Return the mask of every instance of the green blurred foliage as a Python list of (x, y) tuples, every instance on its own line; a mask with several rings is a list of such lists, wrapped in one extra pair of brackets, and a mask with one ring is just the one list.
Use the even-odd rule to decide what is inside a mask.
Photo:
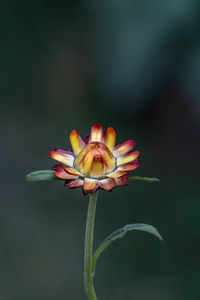
[(162, 180), (158, 183), (133, 182), (127, 187), (117, 188), (111, 193), (101, 192), (98, 203), (95, 233), (95, 248), (112, 231), (126, 224), (139, 222), (153, 224), (165, 238), (165, 244), (161, 243), (152, 236), (141, 232), (133, 232), (111, 246), (102, 256), (97, 265), (95, 284), (99, 299), (182, 300), (200, 299), (200, 212), (199, 189), (200, 146), (199, 121), (200, 103), (199, 99), (200, 57), (199, 31), (200, 27), (200, 4), (198, 0), (100, 1), (37, 1), (33, 2), (9, 0), (0, 4), (0, 25), (2, 36), (0, 51), (0, 89), (1, 109), (0, 114), (1, 150), (0, 253), (0, 299), (5, 300), (86, 299), (83, 288), (83, 246), (88, 197), (84, 197), (80, 190), (70, 191), (63, 187), (61, 182), (25, 183), (25, 174), (38, 169), (49, 169), (54, 163), (49, 156), (49, 151), (56, 147), (65, 148), (69, 147), (68, 137), (72, 129), (76, 128), (82, 136), (86, 136), (92, 124), (99, 122), (105, 127), (112, 126), (116, 130), (118, 143), (130, 138), (136, 139), (136, 149), (141, 150), (141, 166), (135, 174), (139, 176), (157, 177)]

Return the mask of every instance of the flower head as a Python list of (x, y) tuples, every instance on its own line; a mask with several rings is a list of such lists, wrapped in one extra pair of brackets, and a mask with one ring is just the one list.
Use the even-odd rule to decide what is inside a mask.
[(53, 167), (55, 177), (66, 180), (65, 185), (70, 188), (75, 188), (82, 187), (83, 192), (84, 194), (96, 192), (99, 189), (110, 191), (116, 186), (127, 185), (129, 182), (127, 175), (133, 172), (137, 168), (139, 167), (138, 159), (139, 155), (139, 151), (130, 152), (136, 143), (132, 140), (129, 140), (115, 147), (116, 139), (116, 134), (113, 128), (109, 127), (105, 133), (103, 133), (103, 128), (99, 123), (92, 126), (90, 134), (84, 142), (76, 130), (73, 130), (70, 135), (70, 140), (72, 148), (72, 151), (65, 151), (58, 148), (50, 152), (52, 158), (61, 163)]

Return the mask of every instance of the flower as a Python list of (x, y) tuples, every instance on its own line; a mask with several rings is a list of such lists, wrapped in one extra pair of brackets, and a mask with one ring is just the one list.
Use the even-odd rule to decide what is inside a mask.
[(99, 124), (94, 124), (91, 129), (90, 135), (86, 137), (85, 141), (81, 138), (77, 130), (73, 130), (70, 135), (70, 140), (72, 148), (72, 151), (67, 151), (56, 148), (55, 150), (50, 152), (50, 156), (61, 164), (53, 166), (54, 174), (58, 178), (66, 180), (65, 185), (69, 188), (82, 188), (84, 194), (93, 193), (100, 189), (111, 191), (116, 186), (120, 186), (130, 184), (127, 175), (129, 174), (139, 167), (139, 151), (130, 152), (135, 144), (134, 140), (129, 140), (115, 147), (116, 139), (116, 134), (113, 128), (109, 127), (105, 133), (103, 133), (103, 127)]

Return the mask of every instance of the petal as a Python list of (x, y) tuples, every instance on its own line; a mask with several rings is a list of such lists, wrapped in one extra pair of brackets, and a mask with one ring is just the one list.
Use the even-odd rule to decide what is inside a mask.
[(127, 174), (129, 172), (125, 171), (121, 171), (115, 170), (115, 171), (106, 175), (107, 177), (112, 178), (118, 178), (123, 176)]
[(84, 194), (88, 193), (91, 192), (89, 193), (93, 193), (97, 190), (98, 186), (98, 181), (94, 179), (85, 178), (83, 186), (83, 190)]
[(65, 171), (63, 166), (61, 165), (55, 165), (53, 168), (54, 171), (55, 169), (54, 175), (59, 178), (62, 179), (76, 179), (77, 177), (78, 176), (71, 175), (69, 174)]
[(125, 176), (124, 176), (120, 178), (116, 178), (115, 181), (117, 186), (128, 185), (130, 183), (128, 178)]
[(107, 191), (109, 191), (113, 189), (116, 185), (115, 180), (111, 178), (105, 178), (107, 179), (103, 179), (99, 181), (99, 186), (103, 189)]
[(93, 158), (93, 160), (91, 166), (90, 173), (91, 177), (96, 176), (102, 176), (104, 173), (104, 161), (101, 155), (99, 154), (95, 154)]
[(89, 146), (86, 145), (81, 151), (76, 158), (74, 164), (77, 168), (79, 168), (81, 164), (82, 164), (90, 149), (89, 150)]
[(85, 143), (80, 136), (77, 131), (78, 130), (73, 130), (70, 135), (70, 140), (74, 154), (77, 155), (78, 155), (81, 150), (82, 150), (85, 145)]
[(65, 168), (65, 171), (69, 174), (71, 175), (82, 176), (82, 174), (80, 172), (73, 168)]
[[(79, 165), (77, 165), (79, 170), (85, 175), (90, 175), (91, 166), (93, 161), (93, 151), (88, 151), (86, 155), (82, 157), (82, 152), (80, 155), (82, 160), (80, 161)], [(80, 157), (78, 155), (77, 161), (79, 162)], [(84, 153), (84, 150), (83, 151)]]
[(114, 169), (115, 165), (115, 158), (111, 152), (107, 147), (107, 149), (103, 148), (105, 147), (102, 143), (102, 147), (99, 147), (98, 151), (103, 159), (105, 167), (105, 171), (106, 173), (110, 172)]
[(104, 143), (112, 152), (115, 146), (116, 140), (116, 134), (113, 128), (109, 127), (106, 132), (104, 136)]
[(87, 145), (89, 141), (90, 135), (86, 136), (86, 137), (84, 141), (86, 145)]
[(54, 159), (66, 165), (71, 167), (72, 165), (73, 167), (74, 156), (70, 154), (70, 152), (65, 151), (61, 149), (56, 148), (54, 151), (50, 151), (50, 156)]
[(121, 144), (120, 144), (116, 147), (115, 148), (113, 152), (113, 154), (117, 157), (125, 154), (129, 152), (134, 147), (135, 143), (135, 141), (133, 140), (127, 140), (127, 141)]
[(139, 163), (132, 162), (130, 163), (128, 163), (120, 166), (120, 168), (119, 166), (117, 170), (122, 171), (132, 171), (136, 169), (140, 166)]
[(92, 142), (102, 142), (103, 140), (103, 129), (101, 125), (99, 124), (94, 124), (91, 129), (89, 141), (89, 143)]
[(81, 179), (73, 179), (75, 180), (70, 180), (65, 183), (65, 187), (66, 186), (69, 188), (73, 189), (74, 188), (78, 188), (83, 186), (84, 181)]
[(132, 162), (136, 159), (137, 159), (140, 153), (139, 151), (135, 151), (135, 152), (128, 153), (124, 155), (117, 158), (117, 166), (119, 166), (127, 163)]

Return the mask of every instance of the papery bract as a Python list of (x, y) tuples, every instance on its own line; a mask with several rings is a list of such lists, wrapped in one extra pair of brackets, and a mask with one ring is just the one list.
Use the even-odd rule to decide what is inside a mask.
[(59, 178), (66, 180), (65, 185), (69, 188), (78, 188), (82, 186), (83, 194), (94, 193), (99, 189), (110, 191), (116, 186), (120, 186), (130, 184), (127, 175), (129, 174), (139, 167), (138, 156), (139, 158), (139, 151), (130, 152), (136, 143), (132, 140), (129, 140), (115, 147), (116, 139), (116, 134), (113, 128), (109, 127), (105, 133), (103, 133), (103, 127), (99, 124), (94, 124), (91, 129), (90, 135), (86, 137), (85, 141), (82, 139), (77, 131), (73, 130), (70, 135), (70, 140), (72, 148), (72, 151), (65, 151), (58, 148), (50, 152), (52, 158), (61, 163), (53, 167), (54, 175)]

